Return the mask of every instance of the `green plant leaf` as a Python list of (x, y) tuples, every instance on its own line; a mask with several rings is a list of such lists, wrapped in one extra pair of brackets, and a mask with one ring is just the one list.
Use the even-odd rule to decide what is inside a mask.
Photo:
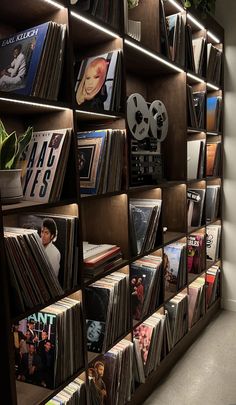
[(3, 124), (1, 120), (0, 121), (0, 150), (1, 152), (1, 147), (4, 140), (8, 137), (8, 133), (7, 133)]
[(6, 138), (3, 140), (0, 156), (0, 169), (4, 170), (5, 169), (11, 169), (14, 161), (15, 155), (17, 152), (17, 139), (16, 132), (13, 132)]
[(188, 0), (187, 0), (184, 2), (184, 6), (187, 8), (190, 8), (191, 6), (191, 2)]
[(33, 128), (32, 127), (28, 127), (25, 133), (20, 136), (19, 135), (18, 142), (18, 149), (15, 155), (14, 162), (13, 161), (13, 166), (16, 167), (18, 161), (20, 156), (29, 143), (32, 137), (33, 132)]
[(185, 0), (184, 3), (185, 7), (188, 8), (192, 7), (192, 6), (199, 10), (202, 14), (202, 15), (204, 19), (207, 15), (207, 13), (214, 13), (215, 11), (215, 6), (216, 0)]

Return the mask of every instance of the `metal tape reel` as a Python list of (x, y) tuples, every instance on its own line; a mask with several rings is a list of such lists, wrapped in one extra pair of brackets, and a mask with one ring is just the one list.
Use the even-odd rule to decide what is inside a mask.
[(127, 101), (127, 118), (129, 129), (135, 139), (142, 140), (148, 136), (149, 129), (150, 125), (150, 117), (148, 107), (146, 101), (139, 93), (135, 93), (130, 95)]
[(166, 108), (162, 101), (158, 100), (154, 100), (151, 104), (149, 109), (150, 123), (150, 129), (153, 137), (157, 138), (158, 142), (163, 142), (167, 135), (168, 129), (168, 116)]

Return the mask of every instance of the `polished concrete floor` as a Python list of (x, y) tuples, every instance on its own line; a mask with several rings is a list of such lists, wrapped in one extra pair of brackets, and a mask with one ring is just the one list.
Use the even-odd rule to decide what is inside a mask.
[(236, 405), (236, 312), (222, 311), (217, 316), (206, 328), (195, 342), (191, 346), (180, 360), (176, 364), (165, 378), (161, 381), (156, 389), (143, 405)]

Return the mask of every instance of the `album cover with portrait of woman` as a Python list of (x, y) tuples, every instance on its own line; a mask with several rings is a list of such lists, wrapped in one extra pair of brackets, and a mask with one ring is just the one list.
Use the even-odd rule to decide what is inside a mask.
[(105, 329), (107, 317), (109, 310), (110, 296), (110, 292), (108, 288), (103, 288), (92, 286), (94, 287), (87, 287), (85, 290), (85, 307), (86, 315), (87, 337), (87, 349), (92, 352), (101, 353), (103, 350), (105, 334)]
[(76, 99), (79, 109), (97, 112), (110, 111), (115, 111), (119, 110), (121, 93), (120, 89), (121, 85), (120, 75), (121, 75), (121, 50), (115, 50), (110, 52), (88, 58), (83, 59), (80, 64), (77, 76), (75, 88), (75, 93)]

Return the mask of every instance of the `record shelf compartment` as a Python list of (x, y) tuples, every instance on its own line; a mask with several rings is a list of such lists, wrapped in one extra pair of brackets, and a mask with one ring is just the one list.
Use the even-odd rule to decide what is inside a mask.
[[(223, 74), (224, 30), (210, 17), (203, 21), (197, 11), (183, 9), (180, 1), (176, 4), (168, 0), (140, 0), (138, 6), (128, 10), (126, 2), (113, 1), (113, 6), (103, 16), (94, 1), (92, 9), (85, 0), (80, 9), (75, 1), (59, 0), (54, 4), (44, 0), (26, 1), (24, 12), (19, 19), (20, 0), (13, 9), (6, 0), (2, 0), (0, 21), (0, 36), (5, 39), (17, 33), (50, 21), (66, 25), (66, 45), (57, 100), (17, 94), (12, 91), (0, 91), (1, 118), (7, 130), (22, 133), (31, 124), (35, 131), (52, 131), (72, 128), (72, 135), (60, 200), (46, 203), (25, 200), (18, 204), (0, 205), (0, 281), (3, 293), (0, 314), (3, 324), (0, 342), (3, 348), (2, 365), (5, 370), (0, 391), (10, 405), (45, 405), (56, 395), (60, 398), (71, 390), (80, 391), (80, 398), (76, 404), (89, 405), (93, 403), (97, 367), (102, 363), (107, 405), (114, 403), (119, 396), (123, 405), (141, 405), (160, 379), (183, 354), (213, 317), (220, 307), (222, 259), (221, 245), (223, 170), (223, 109), (224, 95)], [(4, 235), (4, 228), (14, 228), (32, 213), (39, 216), (62, 218), (66, 224), (67, 255), (72, 245), (76, 252), (73, 256), (77, 277), (73, 285), (56, 296), (24, 310), (14, 307), (11, 273), (9, 269), (9, 253)], [(81, 352), (76, 351), (70, 370), (68, 365), (60, 371), (68, 375), (56, 386), (35, 385), (16, 380), (17, 366), (12, 330), (21, 320), (27, 333), (26, 322), (46, 307), (56, 312), (60, 306), (70, 308), (80, 301), (81, 321), (71, 323), (81, 337)], [(161, 146), (163, 161), (163, 175), (161, 179), (132, 185), (130, 158), (131, 131), (128, 124), (127, 99), (134, 93), (140, 94), (149, 105), (155, 100), (161, 100), (166, 107), (169, 123), (167, 136)], [(119, 186), (116, 191), (105, 192), (105, 185), (83, 194), (84, 179), (80, 179), (81, 164), (78, 146), (78, 133), (92, 132), (98, 134), (109, 129), (125, 132)], [(107, 84), (109, 107), (98, 111), (95, 107), (81, 108), (76, 99), (76, 81), (86, 80), (78, 73), (81, 59), (87, 74), (86, 59), (105, 55), (106, 69), (118, 49), (119, 56)], [(139, 331), (155, 328), (156, 337), (160, 332), (159, 321), (163, 326), (163, 343), (158, 350), (158, 358), (148, 360), (148, 368), (141, 361), (147, 353), (138, 348)], [(91, 278), (93, 255), (90, 264), (90, 276), (83, 252), (87, 255), (86, 242), (92, 246), (107, 244), (108, 251), (114, 249), (114, 266), (111, 259), (101, 265)], [(91, 320), (86, 298), (95, 289), (105, 312)], [(169, 42), (167, 22), (177, 21), (179, 44), (173, 44), (174, 50), (167, 48)], [(128, 20), (140, 22), (141, 34), (140, 41), (128, 30)], [(200, 55), (193, 66), (192, 38), (201, 49), (201, 68), (197, 69)], [(197, 193), (202, 196), (201, 219), (193, 220)], [(107, 344), (87, 344), (93, 333), (105, 336)], [(119, 355), (128, 363), (123, 378), (113, 373), (120, 366)], [(216, 69), (207, 65), (207, 51), (217, 56)], [(201, 304), (200, 310), (192, 301), (194, 288), (198, 290)], [(115, 138), (110, 138), (106, 137), (106, 154), (110, 153)], [(102, 174), (108, 176), (110, 162), (102, 167), (100, 154)], [(181, 315), (171, 313), (171, 306), (181, 309)], [(173, 261), (172, 251), (178, 251), (178, 260)], [(38, 324), (39, 338), (43, 340), (43, 331)], [(128, 371), (135, 367), (134, 379)], [(98, 328), (91, 334), (91, 323)], [(199, 126), (194, 116), (202, 118)], [(189, 27), (184, 41), (184, 28)], [(115, 10), (115, 18), (108, 13)], [(5, 68), (0, 60), (0, 71)], [(122, 388), (113, 390), (113, 384)], [(213, 149), (217, 151), (214, 162)], [(68, 269), (73, 260), (69, 258)], [(141, 228), (139, 217), (143, 219)]]

